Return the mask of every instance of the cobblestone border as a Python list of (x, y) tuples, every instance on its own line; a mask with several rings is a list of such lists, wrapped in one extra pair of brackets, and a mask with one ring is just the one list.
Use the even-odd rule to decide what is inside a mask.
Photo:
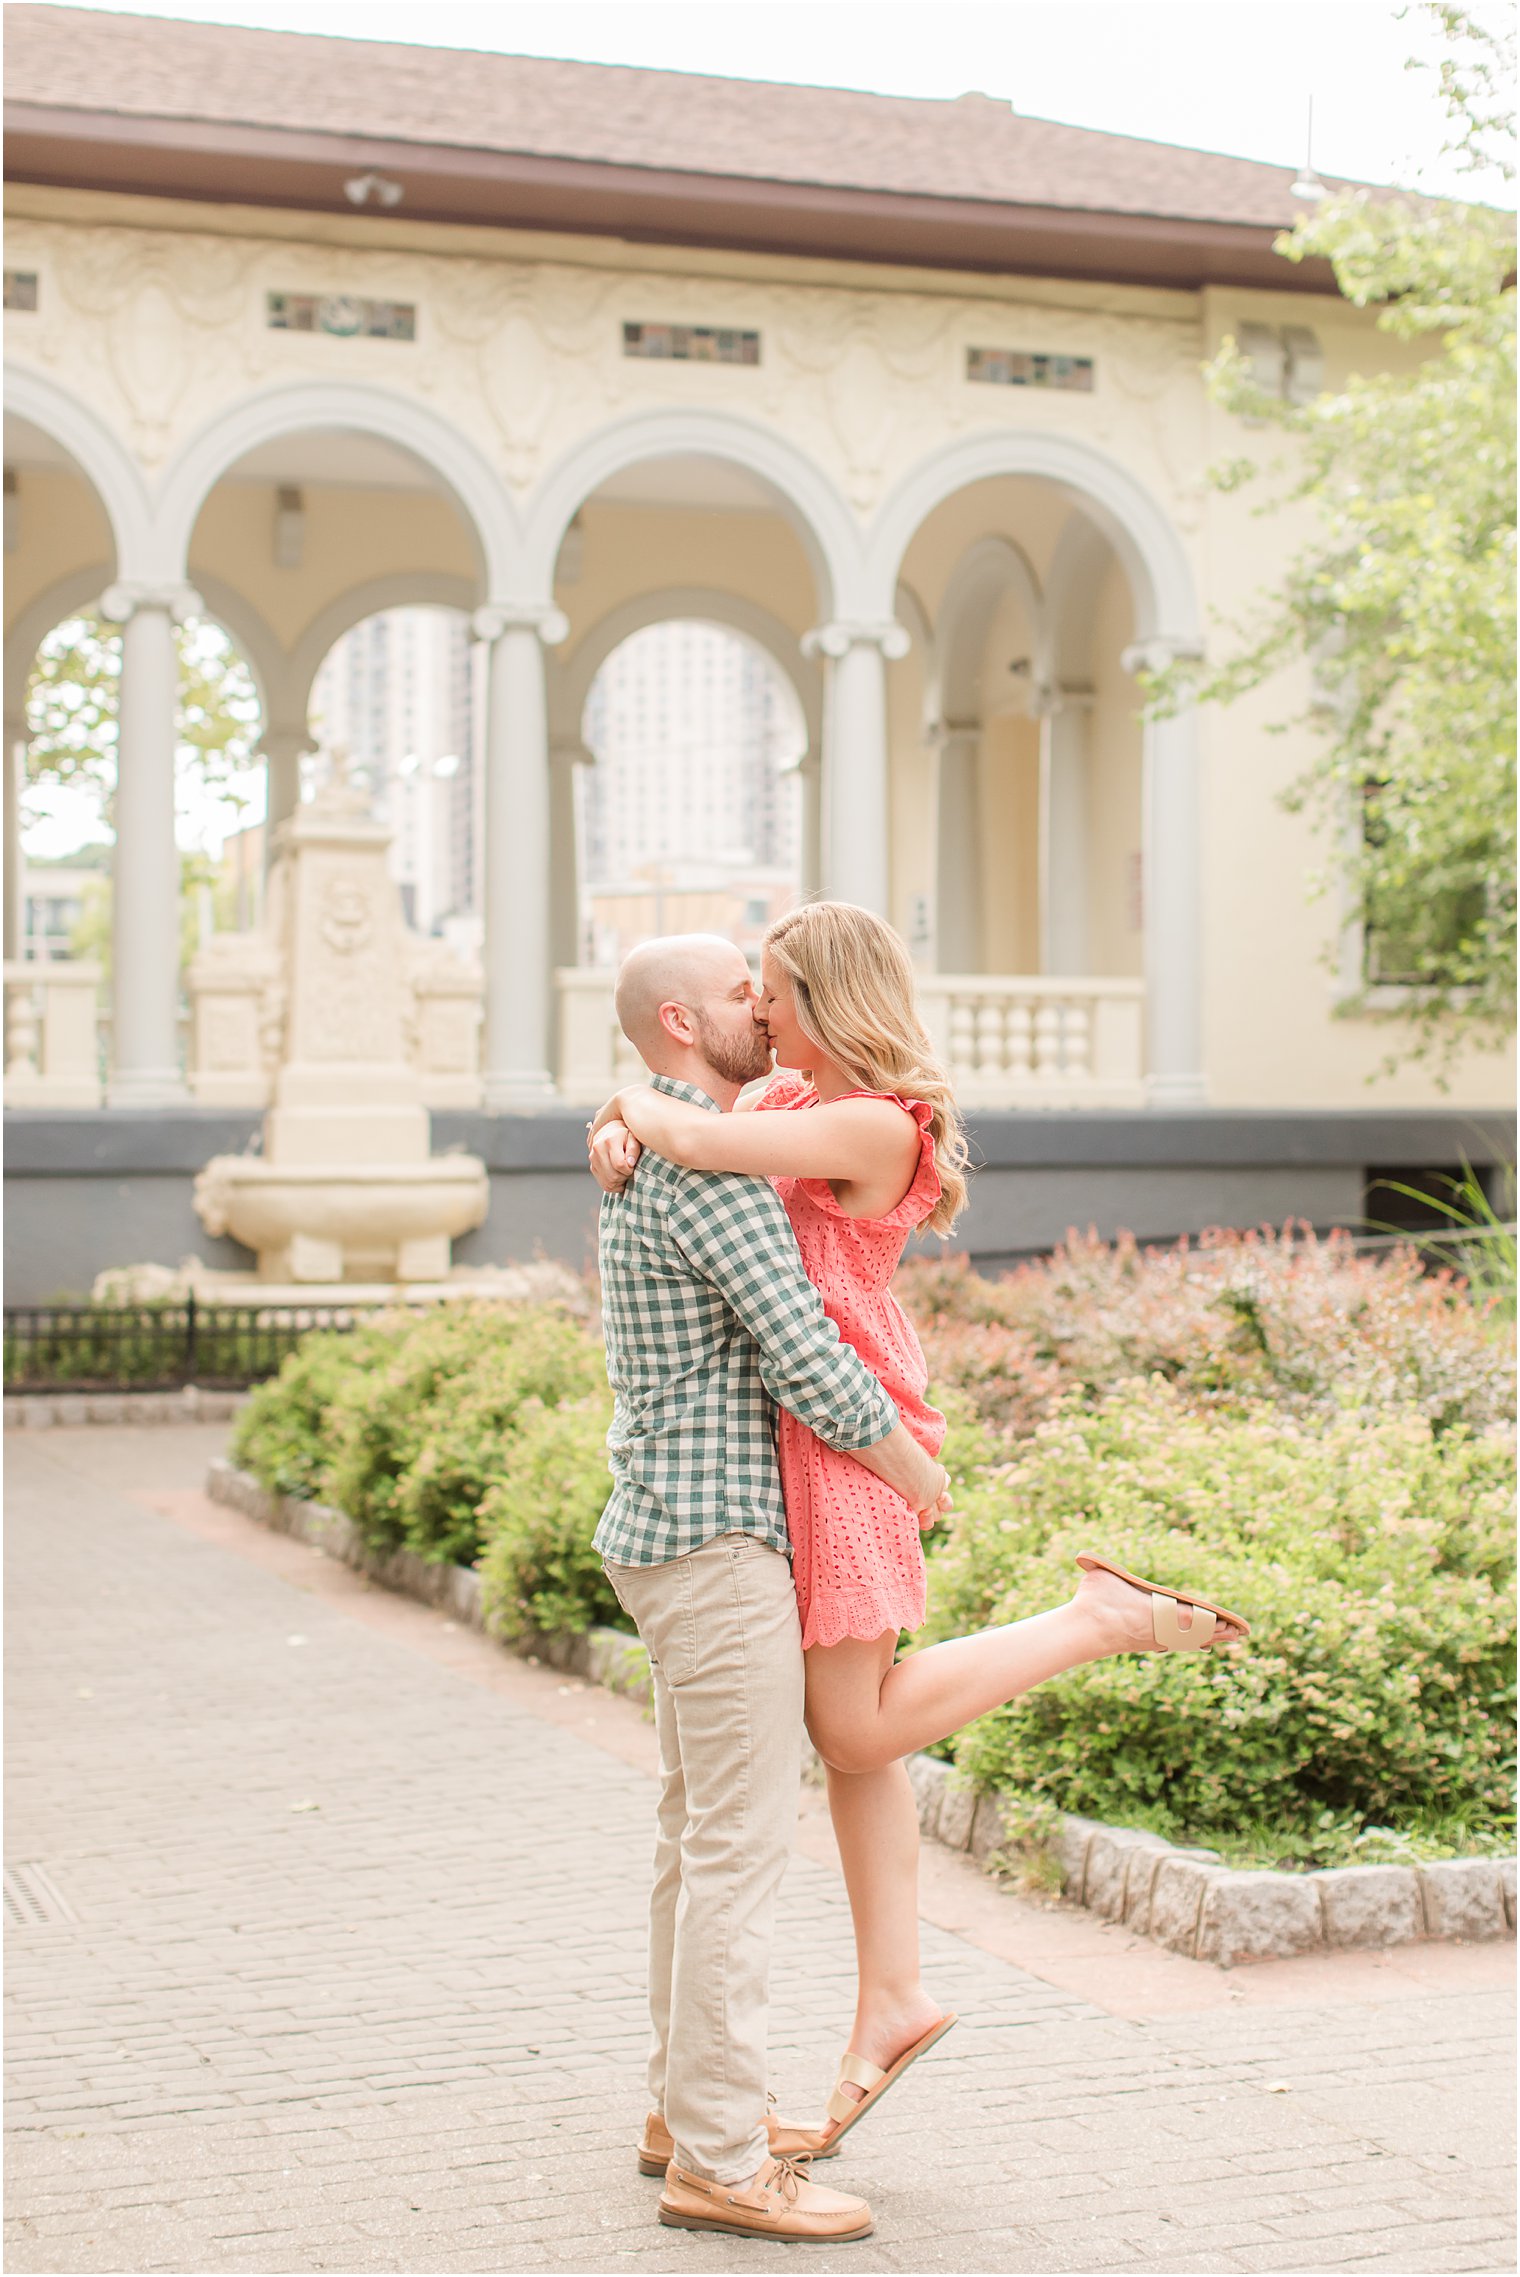
[(241, 1391), (212, 1391), (189, 1386), (177, 1391), (154, 1393), (9, 1393), (4, 1396), (4, 1429), (38, 1429), (94, 1424), (123, 1425), (220, 1422), (230, 1420), (250, 1395)]
[[(1215, 1851), (1177, 1847), (1154, 1835), (1067, 1815), (1056, 1846), (1064, 1897), (1176, 1952), (1226, 1968), (1239, 1961), (1356, 1948), (1384, 1949), (1415, 1940), (1476, 1941), (1513, 1935), (1516, 1921), (1516, 1861), (1475, 1857), (1413, 1866), (1382, 1864), (1292, 1873), (1229, 1868)], [(428, 1563), (403, 1550), (384, 1557), (367, 1549), (350, 1519), (325, 1505), (274, 1496), (228, 1461), (212, 1462), (206, 1490), (212, 1498), (341, 1559), (388, 1587), (446, 1610), (465, 1625), (485, 1631), (479, 1576), (469, 1568)], [(996, 1795), (979, 1794), (947, 1765), (921, 1753), (908, 1762), (923, 1835), (985, 1864), (1010, 1844), (1004, 1804)], [(628, 1696), (647, 1701), (650, 1683), (643, 1648), (618, 1631), (598, 1627), (585, 1634), (525, 1639), (512, 1649)]]

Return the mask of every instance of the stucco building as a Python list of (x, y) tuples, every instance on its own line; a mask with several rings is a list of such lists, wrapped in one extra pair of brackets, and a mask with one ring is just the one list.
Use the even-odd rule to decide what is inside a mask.
[[(315, 675), (336, 638), (380, 609), (425, 603), (465, 611), (484, 657), (479, 902), (485, 921), (479, 1054), (436, 1129), (485, 1153), (497, 1183), (477, 1255), (585, 1245), (577, 1107), (614, 1066), (609, 977), (583, 967), (575, 781), (595, 673), (631, 632), (674, 619), (732, 628), (776, 661), (801, 722), (800, 863), (804, 884), (885, 911), (916, 946), (927, 1010), (953, 1059), (985, 1160), (966, 1240), (986, 1257), (1049, 1241), (1073, 1218), (1163, 1236), (1215, 1219), (1356, 1218), (1367, 1170), (1491, 1156), (1511, 1077), (1499, 1055), (1469, 1056), (1444, 1095), (1418, 1067), (1372, 1084), (1389, 1036), (1340, 1012), (1363, 950), (1305, 881), (1326, 851), (1277, 798), (1307, 754), (1267, 725), (1295, 709), (1291, 687), (1220, 712), (1141, 720), (1136, 669), (1196, 647), (1281, 566), (1295, 533), (1205, 479), (1253, 439), (1207, 401), (1199, 366), (1233, 332), (1286, 391), (1316, 388), (1411, 353), (1338, 298), (1323, 265), (1288, 265), (1271, 248), (1296, 211), (1289, 171), (1025, 119), (988, 97), (917, 101), (16, 5), (8, 10), (6, 867), (13, 878), (25, 680), (39, 638), (94, 600), (124, 626), (111, 1053), (98, 1098), (49, 1101), (45, 1006), (12, 983), (24, 1053), (10, 1160), (42, 1227), (67, 1185), (78, 1251), (50, 1270), (23, 1237), (20, 1280), (78, 1285), (83, 1264), (191, 1248), (187, 1172), (254, 1124), (261, 1069), (225, 1069), (215, 1115), (181, 1046), (173, 823), (173, 618), (199, 609), (230, 629), (259, 679), (273, 822), (296, 803)], [(104, 1167), (114, 1199), (80, 1211), (85, 1163)]]

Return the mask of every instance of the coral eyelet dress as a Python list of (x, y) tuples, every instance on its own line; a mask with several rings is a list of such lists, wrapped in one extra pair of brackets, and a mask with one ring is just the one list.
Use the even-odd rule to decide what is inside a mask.
[[(926, 1569), (916, 1514), (901, 1497), (850, 1457), (829, 1447), (790, 1413), (781, 1410), (778, 1449), (804, 1648), (916, 1628), (925, 1619)], [(927, 1368), (918, 1337), (888, 1286), (910, 1233), (930, 1215), (940, 1196), (927, 1103), (898, 1099), (920, 1126), (920, 1158), (912, 1183), (896, 1209), (876, 1219), (849, 1216), (825, 1179), (779, 1178), (772, 1181), (792, 1224), (806, 1272), (839, 1330), (898, 1406), (904, 1424), (929, 1454), (939, 1454), (946, 1419), (926, 1403)], [(798, 1076), (783, 1073), (772, 1081), (753, 1111), (805, 1111), (819, 1103), (815, 1090)], [(857, 1090), (848, 1097), (891, 1097), (896, 1095)]]

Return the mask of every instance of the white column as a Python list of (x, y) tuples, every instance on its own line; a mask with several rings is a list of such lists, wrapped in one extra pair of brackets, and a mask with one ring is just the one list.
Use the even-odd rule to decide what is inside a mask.
[(979, 792), (981, 723), (945, 723), (939, 731), (937, 764), (935, 900), (935, 970), (950, 974), (971, 974), (982, 970)]
[(594, 755), (578, 737), (553, 739), (550, 746), (550, 949), (552, 970), (575, 966), (580, 962), (581, 917), (579, 895), (578, 832), (576, 773), (578, 767), (594, 764)]
[(483, 874), (485, 995), (484, 1094), (488, 1109), (543, 1105), (554, 1097), (551, 1069), (552, 982), (550, 933), (551, 801), (543, 648), (567, 637), (568, 621), (553, 607), (492, 604), (475, 610), (471, 629), (491, 647), (487, 703), (485, 818)]
[(294, 814), (300, 803), (300, 760), (315, 748), (314, 738), (305, 723), (272, 725), (263, 732), (259, 747), (266, 760), (267, 789), (266, 794), (265, 869), (274, 858), (276, 829)]
[(1036, 693), (1035, 710), (1042, 718), (1039, 797), (1040, 805), (1039, 876), (1041, 971), (1049, 976), (1082, 976), (1089, 972), (1089, 722), (1095, 697), (1089, 689), (1055, 688)]
[(25, 943), (24, 866), (21, 843), (21, 802), (26, 776), (27, 725), (25, 712), (4, 717), (3, 866), (3, 957), (8, 962), (22, 958)]
[[(1201, 988), (1201, 858), (1200, 775), (1195, 708), (1191, 706), (1166, 719), (1148, 719), (1145, 726), (1142, 843), (1142, 895), (1146, 992), (1147, 1099), (1151, 1105), (1180, 1107), (1206, 1104), (1207, 1088), (1203, 1067)], [(1197, 654), (1197, 641), (1156, 636), (1123, 652), (1125, 671), (1158, 670), (1180, 655)]]
[(123, 626), (123, 653), (118, 705), (118, 778), (115, 799), (112, 950), (113, 1064), (107, 1092), (110, 1105), (151, 1106), (177, 1103), (187, 1097), (178, 1054), (179, 944), (179, 857), (175, 834), (175, 770), (178, 669), (173, 627), (201, 608), (199, 596), (182, 584), (151, 585), (113, 584), (102, 597), (101, 615)]
[(822, 892), (822, 772), (819, 754), (810, 748), (803, 756), (797, 766), (800, 806), (799, 867), (800, 892), (803, 899), (815, 898)]
[(835, 621), (804, 636), (803, 653), (828, 658), (821, 806), (821, 885), (826, 896), (852, 902), (886, 916), (889, 908), (888, 771), (884, 661), (907, 655), (911, 638), (896, 622)]

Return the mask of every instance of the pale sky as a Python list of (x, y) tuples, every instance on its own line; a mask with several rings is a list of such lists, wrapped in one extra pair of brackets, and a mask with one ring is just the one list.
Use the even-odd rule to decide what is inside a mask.
[[(948, 0), (907, 6), (890, 0), (526, 0), (350, 0), (169, 0), (154, 9), (116, 7), (123, 12), (432, 45), (542, 55), (947, 99), (973, 88), (1005, 98), (1026, 115), (1294, 166), (1303, 157), (1309, 102), (1314, 99), (1314, 161), (1321, 172), (1378, 182), (1419, 179), (1431, 191), (1461, 193), (1464, 178), (1438, 158), (1445, 127), (1431, 72), (1405, 72), (1407, 56), (1438, 53), (1441, 44), (1422, 6), (1390, 6), (1387, 0)], [(1476, 0), (1475, 13), (1490, 23), (1515, 22), (1512, 0)], [(1487, 181), (1485, 199), (1510, 203), (1501, 185)]]

